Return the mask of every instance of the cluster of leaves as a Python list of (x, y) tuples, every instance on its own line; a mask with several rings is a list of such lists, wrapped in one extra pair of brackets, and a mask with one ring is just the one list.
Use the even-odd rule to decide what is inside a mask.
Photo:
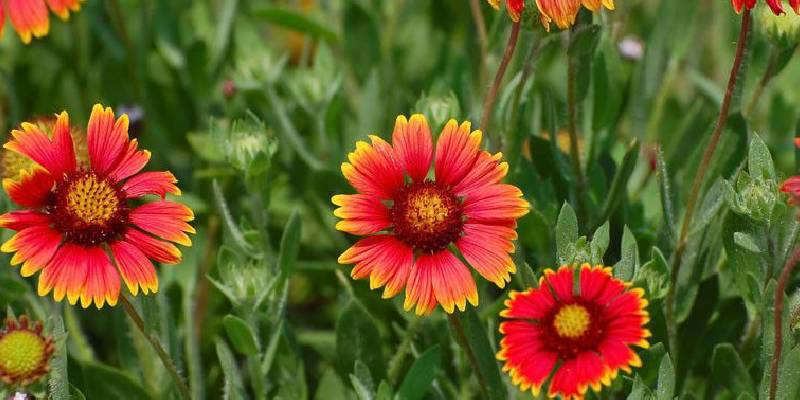
[[(647, 290), (651, 349), (639, 352), (644, 366), (593, 398), (766, 398), (775, 343), (773, 305), (776, 278), (796, 241), (800, 227), (778, 186), (797, 169), (791, 139), (797, 132), (800, 66), (790, 61), (795, 48), (754, 33), (729, 122), (708, 172), (677, 277), (671, 276), (681, 221), (693, 179), (720, 106), (738, 24), (728, 2), (620, 1), (614, 13), (582, 14), (574, 34), (523, 30), (492, 120), (482, 129), (502, 139), (510, 182), (521, 188), (534, 209), (519, 221), (515, 277), (505, 290), (478, 279), (481, 304), (448, 320), (442, 311), (422, 319), (402, 311), (402, 296), (386, 301), (365, 282), (351, 280), (335, 258), (355, 240), (335, 230), (330, 195), (351, 192), (338, 169), (355, 142), (374, 132), (386, 138), (397, 114), (425, 113), (435, 132), (450, 118), (478, 120), (486, 83), (481, 77), (480, 42), (468, 7), (457, 1), (331, 0), (327, 1), (207, 0), (89, 0), (69, 23), (55, 23), (50, 37), (23, 48), (7, 33), (0, 43), (0, 124), (5, 130), (30, 117), (67, 109), (76, 121), (84, 120), (93, 101), (139, 107), (144, 117), (134, 122), (132, 131), (153, 154), (154, 168), (169, 169), (179, 177), (184, 200), (195, 212), (197, 233), (180, 266), (159, 268), (160, 294), (132, 299), (145, 323), (146, 337), (136, 331), (121, 309), (83, 310), (36, 297), (35, 281), (21, 278), (13, 268), (0, 268), (0, 306), (47, 320), (58, 346), (48, 381), (30, 389), (39, 397), (105, 399), (176, 398), (178, 393), (147, 340), (159, 340), (187, 379), (193, 398), (260, 399), (362, 399), (531, 398), (513, 387), (496, 360), (499, 314), (509, 291), (535, 286), (544, 268), (583, 262), (612, 266), (615, 275)], [(791, 400), (800, 390), (800, 338), (795, 327), (800, 298), (795, 278), (787, 302), (778, 398)], [(576, 59), (579, 147), (585, 176), (582, 188), (563, 140), (568, 123), (566, 64)], [(496, 70), (510, 24), (507, 16), (481, 4), (488, 31), (487, 71)], [(676, 282), (676, 331), (670, 332), (663, 313), (671, 279)], [(767, 73), (773, 82), (750, 110), (747, 101)], [(642, 55), (621, 51), (622, 43), (644, 45)], [(447, 324), (461, 325), (466, 336), (453, 335)]]

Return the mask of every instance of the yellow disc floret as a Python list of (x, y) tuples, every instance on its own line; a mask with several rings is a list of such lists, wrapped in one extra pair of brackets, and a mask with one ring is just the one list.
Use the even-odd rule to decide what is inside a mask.
[(553, 319), (553, 324), (557, 334), (562, 337), (573, 339), (580, 337), (586, 333), (591, 323), (591, 318), (589, 312), (583, 305), (577, 304), (569, 304), (561, 307)]
[(407, 209), (406, 216), (408, 223), (418, 231), (427, 232), (435, 232), (439, 227), (449, 216), (452, 208), (442, 196), (434, 190), (429, 191), (422, 191), (411, 196), (409, 200), (409, 205)]
[(88, 225), (102, 225), (109, 221), (116, 213), (119, 209), (120, 201), (117, 190), (106, 180), (99, 178), (93, 174), (87, 174), (72, 182), (68, 190), (66, 199), (69, 212), (77, 219)]

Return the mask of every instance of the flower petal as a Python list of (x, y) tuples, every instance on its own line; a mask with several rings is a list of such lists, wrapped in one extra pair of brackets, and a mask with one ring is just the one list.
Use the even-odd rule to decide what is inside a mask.
[(20, 231), (29, 227), (41, 225), (49, 225), (51, 221), (50, 216), (34, 210), (19, 210), (17, 211), (13, 211), (0, 215), (0, 228), (5, 228), (17, 231)]
[(68, 20), (71, 11), (76, 11), (80, 10), (80, 0), (47, 0), (47, 3), (52, 11), (57, 15), (63, 20)]
[(76, 159), (69, 124), (67, 112), (62, 112), (57, 118), (53, 133), (53, 141), (36, 125), (26, 122), (21, 124), (20, 129), (11, 130), (13, 139), (6, 143), (3, 147), (7, 149), (26, 156), (43, 167), (55, 177), (60, 177), (65, 173), (74, 171), (76, 167)]
[(398, 116), (396, 120), (395, 126), (392, 137), (393, 148), (398, 161), (402, 164), (405, 170), (414, 182), (422, 182), (426, 177), (430, 168), (433, 155), (433, 144), (430, 129), (427, 121), (423, 115), (419, 114), (411, 115), (410, 121), (406, 120), (405, 116)]
[(456, 305), (460, 311), (464, 311), (468, 300), (475, 307), (478, 303), (478, 296), (476, 284), (465, 265), (448, 250), (443, 250), (430, 254), (424, 254), (417, 257), (409, 278), (404, 307), (407, 311), (416, 303), (416, 314), (421, 315), (430, 313), (437, 302), (441, 305), (448, 314), (454, 312)]
[(153, 202), (144, 204), (136, 208), (130, 212), (129, 217), (131, 222), (143, 230), (164, 239), (187, 246), (191, 246), (192, 242), (187, 233), (196, 233), (195, 229), (186, 222), (194, 220), (194, 213), (185, 205), (169, 201), (161, 200)]
[(549, 23), (553, 20), (560, 29), (565, 29), (571, 27), (574, 23), (581, 6), (581, 0), (535, 0), (541, 15), (542, 22), (546, 29), (549, 30)]
[(12, 201), (21, 207), (34, 208), (40, 208), (46, 206), (50, 197), (53, 186), (55, 182), (53, 176), (42, 168), (37, 167), (32, 171), (21, 170), (19, 176), (21, 180), (17, 181), (12, 179), (3, 179), (2, 183), (4, 189)]
[(468, 196), (473, 192), (477, 191), (487, 186), (499, 183), (503, 177), (505, 177), (508, 171), (508, 163), (500, 161), (502, 157), (502, 153), (493, 154), (483, 151), (479, 153), (474, 165), (462, 179), (452, 190), (459, 196)]
[(120, 279), (119, 274), (111, 263), (107, 254), (101, 247), (90, 247), (85, 249), (86, 253), (86, 266), (87, 272), (86, 281), (80, 297), (82, 307), (86, 308), (93, 303), (100, 310), (106, 303), (113, 308), (117, 303), (120, 291)]
[(370, 195), (357, 194), (353, 195), (339, 195), (333, 196), (332, 201), (334, 205), (341, 206), (334, 211), (334, 215), (343, 219), (336, 224), (336, 229), (356, 235), (367, 235), (375, 233), (385, 229), (391, 224), (389, 217), (389, 209), (377, 198)]
[(482, 135), (481, 131), (470, 132), (471, 126), (470, 122), (464, 122), (460, 125), (454, 120), (450, 120), (445, 126), (437, 142), (434, 165), (436, 182), (449, 186), (455, 186), (472, 170), (479, 152)]
[(530, 288), (524, 292), (520, 292), (512, 291), (509, 295), (509, 299), (505, 300), (506, 309), (500, 312), (501, 317), (531, 320), (538, 320), (542, 319), (553, 311), (556, 304), (556, 300), (548, 287), (543, 285), (541, 279), (539, 288)]
[(146, 257), (144, 253), (135, 246), (125, 241), (119, 241), (110, 244), (111, 252), (124, 282), (133, 296), (137, 296), (140, 287), (144, 295), (158, 292), (158, 278), (152, 262)]
[(20, 273), (23, 277), (27, 277), (31, 276), (41, 269), (45, 268), (62, 242), (62, 234), (55, 230), (50, 228), (48, 224), (42, 224), (29, 227), (22, 230), (17, 233), (0, 247), (0, 251), (8, 253), (15, 252), (10, 265), (17, 265), (24, 262)]
[(8, 10), (12, 25), (19, 35), (23, 43), (29, 44), (33, 37), (44, 37), (49, 31), (49, 15), (44, 0), (7, 0)]
[(179, 264), (182, 260), (180, 251), (176, 246), (171, 243), (160, 240), (138, 230), (134, 228), (129, 228), (124, 235), (124, 240), (129, 243), (135, 246), (145, 254), (150, 259), (165, 264)]
[(507, 321), (500, 324), (500, 330), (504, 335), (500, 344), (501, 348), (497, 355), (498, 359), (505, 361), (503, 368), (511, 376), (513, 384), (518, 385), (522, 391), (532, 389), (535, 395), (539, 393), (541, 386), (551, 373), (558, 359), (557, 353), (548, 350), (547, 345), (543, 343), (540, 328), (528, 321)]
[(413, 253), (411, 247), (400, 241), (392, 235), (374, 235), (361, 240), (342, 254), (338, 261), (342, 264), (356, 264), (350, 275), (355, 279), (370, 278), (370, 288), (375, 289), (385, 285), (383, 298), (389, 298), (395, 296), (405, 287), (413, 262)]
[(574, 297), (573, 290), (574, 269), (567, 266), (565, 266), (560, 268), (557, 272), (547, 269), (544, 273), (545, 277), (544, 282), (546, 282), (553, 291), (559, 302), (568, 302)]
[(344, 176), (355, 189), (364, 194), (368, 194), (383, 199), (391, 199), (395, 193), (403, 184), (403, 172), (395, 158), (391, 146), (382, 139), (376, 136), (370, 136), (372, 144), (361, 141), (357, 142), (355, 151), (348, 155), (349, 162), (344, 162), (341, 166), (341, 170)]
[(138, 140), (134, 139), (128, 143), (127, 148), (119, 160), (109, 173), (109, 177), (114, 181), (118, 182), (141, 171), (150, 159), (151, 153), (146, 150), (138, 150)]
[(66, 243), (57, 250), (39, 277), (38, 290), (38, 296), (47, 296), (52, 290), (56, 301), (62, 301), (66, 295), (70, 304), (75, 304), (83, 292), (87, 276), (87, 249), (82, 246), (70, 243)]
[(129, 144), (128, 133), (128, 127), (129, 123), (127, 114), (123, 114), (120, 118), (115, 120), (115, 115), (112, 109), (108, 107), (104, 109), (102, 105), (96, 104), (93, 108), (90, 117), (87, 129), (87, 138), (90, 163), (93, 170), (103, 174), (108, 174), (124, 154), (125, 154)]
[(496, 184), (478, 189), (465, 199), (463, 211), (470, 222), (479, 222), (493, 224), (503, 224), (507, 221), (514, 220), (523, 216), (530, 211), (530, 206), (526, 200), (522, 197), (522, 192), (517, 187), (506, 184)]
[(178, 181), (171, 172), (153, 171), (138, 174), (127, 180), (122, 187), (123, 192), (127, 198), (134, 198), (149, 194), (157, 195), (163, 198), (169, 193), (175, 195), (180, 195), (182, 191), (174, 184)]
[(475, 224), (466, 223), (463, 228), (464, 234), (458, 241), (456, 245), (470, 266), (476, 269), (481, 276), (502, 288), (511, 280), (510, 273), (516, 273), (516, 266), (508, 253), (515, 251), (511, 240), (516, 239), (516, 233), (513, 229), (506, 227)]

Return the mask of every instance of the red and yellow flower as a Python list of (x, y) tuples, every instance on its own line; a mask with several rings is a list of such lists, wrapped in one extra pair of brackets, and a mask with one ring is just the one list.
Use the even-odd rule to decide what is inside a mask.
[(5, 20), (5, 13), (8, 13), (12, 25), (20, 37), (23, 43), (27, 44), (30, 43), (33, 37), (39, 38), (48, 35), (50, 25), (48, 7), (63, 20), (68, 20), (71, 11), (75, 12), (79, 10), (82, 2), (86, 0), (0, 0), (0, 35), (2, 35), (2, 30)]
[[(734, 9), (738, 14), (742, 11), (745, 6), (748, 9), (752, 9), (757, 5), (757, 0), (731, 0)], [(783, 0), (766, 0), (766, 2), (772, 11), (777, 15), (784, 14), (783, 5)], [(795, 13), (800, 14), (800, 0), (788, 0), (790, 5), (794, 9)]]
[(52, 337), (44, 337), (43, 332), (43, 325), (40, 321), (32, 325), (27, 316), (23, 315), (17, 320), (10, 317), (6, 319), (6, 325), (4, 330), (0, 331), (0, 380), (11, 387), (20, 386), (25, 386), (37, 380), (48, 373), (50, 369), (49, 363), (54, 351), (54, 343)]
[[(550, 22), (554, 22), (561, 29), (565, 29), (571, 27), (574, 23), (582, 5), (592, 11), (596, 11), (603, 7), (613, 11), (615, 8), (614, 0), (535, 0), (540, 16), (541, 23), (548, 31), (550, 27)], [(518, 22), (526, 4), (526, 0), (506, 0), (506, 8), (513, 21)], [(501, 0), (487, 0), (495, 9), (499, 9)], [(527, 0), (528, 4), (533, 0)]]
[(800, 205), (800, 176), (792, 176), (784, 181), (780, 189), (783, 192), (789, 195), (788, 204), (791, 205)]
[[(641, 360), (630, 346), (648, 348), (649, 331), (643, 327), (650, 320), (646, 308), (648, 303), (643, 297), (644, 291), (618, 279), (612, 277), (611, 268), (584, 266), (578, 268), (563, 266), (558, 271), (546, 270), (537, 287), (523, 292), (512, 292), (501, 315), (509, 320), (501, 323), (500, 330), (503, 336), (497, 358), (505, 362), (503, 368), (511, 377), (514, 384), (537, 395), (550, 375), (548, 394), (551, 398), (560, 396), (564, 399), (582, 399), (590, 386), (597, 393), (604, 385), (609, 386), (620, 370), (631, 373), (630, 367), (641, 367)], [(574, 281), (577, 276), (577, 286)]]
[[(14, 253), (11, 265), (22, 264), (21, 275), (28, 278), (40, 271), (38, 290), (39, 296), (46, 296), (52, 291), (57, 302), (65, 298), (73, 305), (79, 300), (84, 308), (92, 304), (100, 308), (106, 303), (113, 306), (117, 303), (120, 290), (120, 275), (132, 294), (158, 292), (158, 279), (151, 260), (167, 264), (178, 264), (181, 260), (181, 252), (172, 242), (188, 246), (192, 245), (187, 233), (194, 233), (194, 229), (187, 223), (193, 219), (193, 212), (184, 205), (163, 199), (167, 193), (180, 195), (175, 178), (170, 172), (140, 172), (149, 160), (150, 152), (138, 149), (138, 140), (128, 138), (128, 117), (123, 114), (118, 120), (111, 109), (95, 105), (90, 116), (86, 138), (88, 165), (81, 165), (77, 160), (67, 113), (59, 114), (51, 138), (36, 125), (25, 123), (12, 132), (13, 139), (5, 144), (4, 148), (29, 158), (36, 163), (33, 169), (20, 171), (19, 179), (3, 179), (3, 186), (11, 200), (24, 209), (0, 215), (0, 227), (19, 231), (0, 247), (0, 251)], [(146, 195), (158, 195), (161, 199), (136, 206), (130, 203)]]
[(491, 154), (480, 149), (481, 131), (471, 131), (469, 122), (459, 123), (451, 119), (443, 129), (435, 148), (427, 121), (423, 115), (414, 115), (408, 121), (403, 115), (397, 118), (390, 144), (376, 136), (370, 136), (371, 144), (360, 141), (341, 168), (345, 177), (360, 194), (334, 196), (332, 202), (339, 207), (333, 214), (343, 219), (335, 225), (339, 230), (357, 235), (368, 235), (338, 257), (341, 264), (355, 264), (351, 274), (354, 279), (370, 278), (371, 289), (386, 286), (382, 297), (391, 298), (406, 288), (404, 307), (407, 311), (416, 305), (416, 313), (422, 315), (431, 313), (438, 302), (450, 314), (457, 307), (464, 311), (467, 301), (477, 306), (478, 296), (475, 282), (469, 270), (456, 254), (454, 249), (483, 277), (501, 287), (510, 281), (510, 274), (516, 271), (509, 254), (515, 250), (512, 240), (516, 239), (516, 220), (530, 210), (518, 187), (500, 183), (508, 169), (507, 163), (501, 161), (502, 154)]

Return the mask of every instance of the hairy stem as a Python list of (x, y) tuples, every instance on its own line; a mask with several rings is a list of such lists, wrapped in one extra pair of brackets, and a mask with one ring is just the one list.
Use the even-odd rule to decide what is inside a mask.
[(794, 269), (800, 260), (800, 247), (797, 247), (785, 265), (779, 278), (775, 292), (774, 307), (774, 323), (775, 347), (771, 363), (771, 368), (769, 392), (769, 400), (775, 400), (778, 381), (778, 369), (780, 361), (783, 344), (783, 320), (784, 294), (792, 273)]
[(154, 335), (147, 333), (144, 326), (144, 322), (141, 316), (135, 308), (129, 301), (126, 296), (121, 294), (119, 299), (125, 311), (131, 319), (138, 330), (148, 341), (161, 360), (163, 365), (167, 370), (179, 391), (182, 399), (187, 400), (192, 398), (188, 387), (179, 373), (175, 364), (168, 354), (165, 351), (161, 345), (160, 340)]
[(686, 248), (686, 242), (690, 226), (704, 178), (727, 121), (740, 70), (743, 63), (751, 24), (750, 10), (746, 8), (742, 15), (741, 25), (734, 62), (731, 70), (727, 87), (715, 128), (703, 155), (701, 163), (695, 175), (682, 224), (679, 237), (673, 257), (671, 269), (670, 283), (666, 300), (666, 319), (671, 352), (676, 352), (677, 338), (677, 323), (675, 313), (675, 298), (677, 290), (678, 275), (682, 264), (682, 258)]
[(452, 333), (455, 335), (460, 345), (464, 351), (476, 375), (482, 392), (485, 398), (489, 398), (488, 394), (489, 390), (484, 377), (481, 372), (480, 367), (474, 354), (458, 317), (455, 313), (449, 313), (447, 314), (450, 324)]
[(520, 29), (520, 22), (515, 22), (512, 26), (512, 30), (507, 43), (502, 60), (499, 66), (493, 82), (488, 91), (484, 101), (480, 125), (480, 129), (486, 131), (488, 139), (490, 137), (490, 145), (493, 150), (501, 148), (500, 135), (490, 135), (489, 128), (494, 104), (505, 73), (514, 53), (518, 40)]

